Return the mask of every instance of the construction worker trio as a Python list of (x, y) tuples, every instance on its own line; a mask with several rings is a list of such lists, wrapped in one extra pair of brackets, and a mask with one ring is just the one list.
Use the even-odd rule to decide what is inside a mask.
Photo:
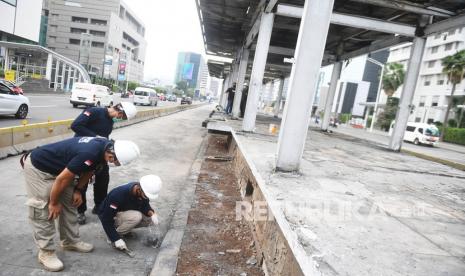
[(128, 120), (136, 116), (137, 110), (132, 103), (123, 102), (110, 108), (90, 108), (83, 111), (72, 124), (72, 128), (76, 135), (72, 138), (39, 147), (20, 157), (24, 173), (28, 198), (26, 204), (29, 209), (29, 219), (33, 232), (33, 238), (38, 250), (38, 260), (48, 271), (60, 271), (65, 267), (55, 252), (54, 238), (56, 233), (55, 219), (58, 219), (58, 228), (60, 235), (60, 245), (63, 249), (87, 253), (93, 251), (93, 245), (79, 240), (79, 223), (85, 223), (86, 198), (85, 194), (90, 180), (95, 175), (93, 213), (97, 213), (104, 230), (114, 248), (125, 251), (129, 250), (122, 237), (133, 229), (158, 223), (158, 216), (148, 202), (157, 198), (162, 186), (160, 178), (154, 175), (143, 176), (138, 182), (133, 182), (117, 187), (107, 195), (109, 179), (109, 163), (117, 166), (129, 164), (140, 156), (140, 150), (133, 141), (118, 140), (114, 141), (109, 139), (114, 121), (119, 119)]

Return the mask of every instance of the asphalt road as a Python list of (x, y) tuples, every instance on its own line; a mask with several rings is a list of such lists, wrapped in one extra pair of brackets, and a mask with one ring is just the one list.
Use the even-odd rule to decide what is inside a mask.
[[(137, 276), (148, 275), (152, 268), (158, 253), (159, 249), (144, 245), (145, 239), (149, 233), (147, 228), (134, 229), (134, 237), (125, 239), (129, 248), (136, 252), (136, 257), (132, 258), (111, 248), (107, 243), (103, 229), (97, 217), (87, 210), (87, 224), (80, 227), (80, 233), (82, 240), (93, 243), (95, 247), (94, 252), (87, 254), (58, 250), (57, 254), (64, 262), (65, 270), (57, 274), (44, 271), (37, 261), (37, 250), (34, 244), (31, 229), (28, 222), (28, 211), (25, 205), (26, 197), (26, 192), (23, 174), (17, 156), (0, 160), (0, 169), (2, 173), (2, 180), (0, 184), (0, 211), (4, 225), (0, 229), (0, 275), (132, 275)], [(171, 222), (171, 218), (181, 201), (181, 195), (188, 185), (193, 185), (192, 181), (187, 181), (194, 161), (206, 131), (201, 125), (214, 105), (200, 107), (151, 120), (131, 126), (115, 130), (112, 134), (113, 139), (130, 139), (139, 145), (141, 152), (140, 158), (127, 166), (110, 168), (110, 190), (117, 186), (133, 181), (137, 181), (140, 177), (146, 174), (158, 174), (164, 183), (159, 198), (151, 205), (159, 215), (161, 232), (165, 233)], [(93, 208), (92, 187), (87, 192), (89, 209)], [(59, 240), (58, 234), (56, 238), (57, 244)]]
[[(82, 112), (85, 107), (81, 106), (78, 108), (73, 108), (69, 101), (69, 95), (49, 95), (29, 94), (26, 95), (29, 99), (31, 106), (26, 120), (30, 124), (61, 120), (72, 119)], [(22, 125), (22, 120), (13, 118), (15, 116), (0, 116), (0, 128), (7, 127)], [(118, 103), (122, 101), (127, 101), (132, 102), (132, 98), (127, 98), (121, 99), (119, 95), (115, 93), (113, 102)], [(158, 107), (167, 106), (179, 104), (179, 100), (178, 102), (159, 101)], [(157, 107), (145, 107), (137, 106), (138, 110), (143, 110)]]

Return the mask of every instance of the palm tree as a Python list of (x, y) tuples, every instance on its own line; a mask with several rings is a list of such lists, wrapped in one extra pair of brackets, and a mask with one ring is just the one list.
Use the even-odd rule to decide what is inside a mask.
[(441, 141), (443, 141), (445, 129), (446, 129), (448, 125), (449, 114), (451, 107), (452, 109), (454, 94), (456, 89), (456, 85), (460, 83), (464, 79), (465, 71), (465, 50), (463, 50), (458, 52), (453, 55), (448, 56), (442, 59), (443, 72), (447, 75), (448, 79), (448, 83), (452, 83), (451, 94), (449, 98), (443, 123), (444, 128), (441, 134)]
[(392, 97), (392, 96), (403, 83), (404, 81), (405, 76), (405, 72), (403, 64), (398, 63), (394, 62), (395, 63), (390, 63), (386, 64), (385, 68), (385, 72), (382, 77), (382, 81), (383, 87), (385, 93), (388, 97)]

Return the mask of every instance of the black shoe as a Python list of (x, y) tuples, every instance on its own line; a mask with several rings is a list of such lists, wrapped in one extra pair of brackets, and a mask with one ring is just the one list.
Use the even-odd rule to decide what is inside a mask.
[(86, 217), (84, 213), (78, 213), (77, 219), (79, 224), (82, 225), (84, 225), (86, 222)]
[(95, 205), (92, 210), (92, 214), (98, 214), (99, 206), (100, 205)]

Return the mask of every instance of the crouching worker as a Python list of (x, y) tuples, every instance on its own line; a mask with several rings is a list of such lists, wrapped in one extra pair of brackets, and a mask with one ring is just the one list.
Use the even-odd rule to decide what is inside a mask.
[(133, 228), (146, 227), (152, 224), (157, 225), (158, 221), (157, 215), (152, 208), (149, 203), (157, 198), (162, 185), (161, 180), (158, 176), (152, 175), (146, 175), (141, 178), (139, 182), (132, 182), (118, 187), (112, 190), (107, 196), (100, 207), (99, 215), (102, 225), (107, 236), (115, 248), (123, 251), (128, 250), (125, 242), (122, 238), (122, 236), (129, 233)]
[[(61, 271), (64, 266), (60, 259), (56, 256), (54, 240), (55, 234), (55, 219), (58, 219), (58, 226), (61, 240), (60, 244), (63, 249), (81, 252), (91, 252), (94, 245), (80, 241), (79, 232), (79, 226), (77, 220), (77, 207), (83, 202), (80, 191), (87, 183), (94, 171), (109, 163), (117, 165), (129, 163), (140, 155), (137, 145), (129, 141), (113, 141), (105, 138), (83, 137), (76, 137), (37, 148), (30, 153), (22, 156), (21, 161), (24, 171), (28, 199), (26, 204), (29, 208), (29, 220), (33, 230), (33, 238), (39, 250), (38, 257), (39, 262), (49, 271)], [(79, 183), (74, 182), (75, 176), (79, 176)]]

